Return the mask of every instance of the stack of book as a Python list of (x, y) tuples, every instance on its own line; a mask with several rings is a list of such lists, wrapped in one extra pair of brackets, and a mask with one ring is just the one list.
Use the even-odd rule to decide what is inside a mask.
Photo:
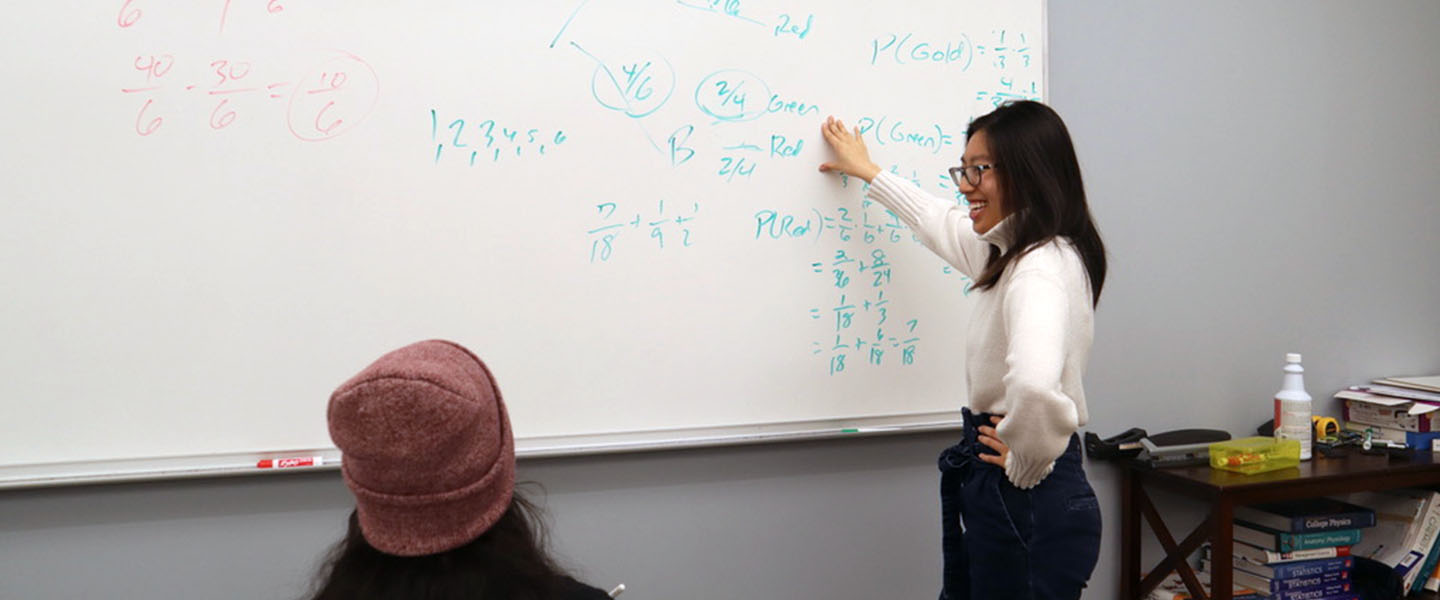
[[(1391, 442), (1403, 443), (1408, 447), (1423, 451), (1436, 451), (1440, 442), (1440, 376), (1392, 377), (1376, 379), (1370, 383), (1352, 386), (1335, 394), (1343, 403), (1344, 428), (1349, 431), (1368, 432), (1375, 438)], [(1413, 580), (1407, 588), (1411, 592), (1421, 589), (1440, 592), (1440, 548), (1432, 547), (1425, 553), (1423, 561), (1411, 576)]]
[(1360, 432), (1368, 431), (1377, 439), (1404, 444), (1408, 447), (1431, 451), (1440, 439), (1440, 376), (1426, 377), (1394, 377), (1377, 379), (1369, 384), (1351, 386), (1336, 393), (1334, 397), (1342, 401), (1344, 426), (1346, 430)]
[[(1235, 514), (1233, 557), (1233, 579), (1235, 584), (1255, 590), (1273, 600), (1350, 600), (1358, 598), (1352, 583), (1354, 560), (1351, 550), (1364, 539), (1364, 531), (1376, 524), (1377, 512), (1364, 506), (1327, 498), (1316, 498), (1273, 504), (1236, 507)], [(1201, 568), (1207, 572), (1212, 568), (1208, 546), (1202, 556)]]

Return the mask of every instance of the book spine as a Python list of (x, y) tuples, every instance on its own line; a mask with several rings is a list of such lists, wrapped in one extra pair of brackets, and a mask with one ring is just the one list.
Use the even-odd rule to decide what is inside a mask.
[(1427, 508), (1420, 536), (1412, 547), (1412, 552), (1418, 552), (1422, 558), (1420, 567), (1404, 579), (1407, 584), (1406, 590), (1412, 593), (1420, 590), (1434, 567), (1437, 541), (1440, 537), (1440, 493), (1432, 493), (1427, 500)]
[(1430, 551), (1427, 555), (1421, 569), (1419, 570), (1415, 581), (1410, 589), (1410, 593), (1415, 593), (1424, 589), (1430, 589), (1429, 584), (1432, 579), (1431, 575), (1435, 570), (1440, 553), (1440, 539), (1432, 546)]
[(1319, 516), (1299, 516), (1292, 519), (1290, 533), (1309, 533), (1345, 529), (1355, 529), (1375, 526), (1375, 515), (1371, 512), (1353, 512)]
[[(1434, 570), (1427, 574), (1425, 574), (1428, 578), (1423, 586), (1423, 590), (1434, 592), (1440, 591), (1440, 562), (1437, 563)], [(1440, 555), (1440, 541), (1437, 541), (1437, 548), (1433, 551)]]
[(1317, 576), (1293, 578), (1281, 578), (1277, 577), (1271, 580), (1271, 592), (1298, 591), (1306, 591), (1318, 588), (1327, 588), (1350, 583), (1350, 572), (1338, 572)]
[(1346, 545), (1334, 545), (1328, 548), (1310, 548), (1310, 550), (1297, 550), (1292, 553), (1276, 553), (1276, 551), (1253, 547), (1245, 542), (1238, 542), (1234, 547), (1234, 556), (1251, 564), (1266, 565), (1270, 567), (1281, 564), (1306, 563), (1314, 563), (1321, 560), (1346, 561), (1351, 553), (1351, 548)]
[(1423, 561), (1425, 555), (1410, 549), (1399, 561), (1394, 568), (1395, 572), (1400, 575), (1404, 589), (1408, 590), (1410, 584), (1417, 575)]
[(1348, 580), (1353, 569), (1353, 559), (1349, 558), (1330, 559), (1279, 564), (1271, 566), (1274, 579), (1303, 579), (1321, 577), (1331, 577), (1333, 581)]
[(1326, 584), (1300, 589), (1281, 590), (1272, 585), (1272, 592), (1271, 596), (1273, 600), (1320, 600), (1351, 592), (1351, 586), (1349, 582)]
[(1290, 552), (1338, 546), (1350, 546), (1360, 542), (1362, 534), (1361, 529), (1350, 529), (1325, 532), (1300, 534), (1282, 533), (1276, 534), (1277, 549), (1281, 552)]
[(1280, 564), (1350, 556), (1350, 546), (1337, 546), (1333, 547), (1319, 548), (1289, 552), (1283, 552), (1264, 551), (1265, 563), (1270, 564)]

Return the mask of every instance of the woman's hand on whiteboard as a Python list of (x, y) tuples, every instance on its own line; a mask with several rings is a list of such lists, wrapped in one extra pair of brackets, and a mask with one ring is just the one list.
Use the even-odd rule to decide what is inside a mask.
[(835, 154), (835, 159), (821, 164), (819, 170), (823, 172), (839, 172), (860, 178), (870, 183), (881, 170), (870, 158), (862, 136), (857, 126), (853, 131), (846, 130), (844, 123), (830, 115), (822, 125), (822, 136)]
[[(979, 434), (978, 441), (999, 453), (998, 455), (978, 454), (978, 459), (1004, 468), (1009, 449), (1007, 445), (999, 439), (996, 427), (982, 426), (976, 429)], [(1002, 417), (991, 416), (991, 423), (996, 426), (1002, 421)]]

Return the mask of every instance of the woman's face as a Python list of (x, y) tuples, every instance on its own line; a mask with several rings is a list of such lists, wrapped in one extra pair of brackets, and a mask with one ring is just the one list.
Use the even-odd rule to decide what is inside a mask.
[[(960, 191), (964, 194), (969, 206), (969, 216), (973, 224), (973, 230), (978, 234), (985, 234), (1013, 211), (1006, 204), (996, 173), (997, 168), (977, 172), (970, 168), (967, 174), (979, 177), (978, 185), (970, 183), (970, 179), (962, 177), (960, 183)], [(982, 130), (974, 134), (967, 143), (961, 165), (967, 167), (982, 166), (994, 166), (990, 154), (986, 133)]]

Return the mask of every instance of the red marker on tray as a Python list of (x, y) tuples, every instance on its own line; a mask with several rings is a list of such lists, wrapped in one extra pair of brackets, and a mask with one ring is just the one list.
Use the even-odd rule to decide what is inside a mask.
[(270, 459), (263, 459), (258, 462), (256, 468), (286, 468), (303, 467), (322, 466), (324, 462), (324, 458), (319, 456), (311, 456), (309, 457), (297, 457)]

